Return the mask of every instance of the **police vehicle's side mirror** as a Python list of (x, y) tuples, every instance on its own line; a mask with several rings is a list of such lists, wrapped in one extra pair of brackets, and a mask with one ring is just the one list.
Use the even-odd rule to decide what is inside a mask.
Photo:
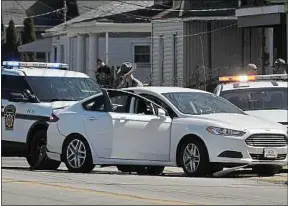
[(11, 100), (13, 102), (29, 102), (29, 99), (24, 96), (23, 94), (19, 93), (10, 93), (11, 97), (10, 101)]

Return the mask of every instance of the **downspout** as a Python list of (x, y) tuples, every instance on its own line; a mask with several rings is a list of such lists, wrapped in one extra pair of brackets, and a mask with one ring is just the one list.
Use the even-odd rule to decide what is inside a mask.
[(286, 1), (285, 4), (286, 18), (286, 52), (287, 56), (286, 59), (286, 63), (288, 63), (288, 1)]
[(153, 74), (153, 24), (151, 19), (150, 21), (152, 29), (151, 32), (150, 47), (150, 57), (151, 61), (150, 76), (150, 80), (149, 85), (152, 86), (152, 84), (153, 80), (152, 82)]

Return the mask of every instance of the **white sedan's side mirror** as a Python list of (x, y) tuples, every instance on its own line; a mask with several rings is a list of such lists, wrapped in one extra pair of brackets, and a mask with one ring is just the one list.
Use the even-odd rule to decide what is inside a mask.
[(165, 118), (166, 117), (166, 113), (165, 110), (161, 109), (163, 108), (158, 108), (158, 116), (163, 118), (164, 117)]

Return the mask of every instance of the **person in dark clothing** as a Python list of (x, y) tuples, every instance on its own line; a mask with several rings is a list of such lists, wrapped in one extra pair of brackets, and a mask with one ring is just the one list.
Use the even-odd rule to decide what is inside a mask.
[(110, 88), (112, 84), (113, 81), (112, 74), (110, 67), (105, 64), (102, 60), (98, 58), (97, 60), (97, 64), (98, 68), (96, 72), (96, 78), (98, 83), (103, 87)]
[(284, 60), (280, 58), (278, 58), (274, 63), (273, 69), (273, 73), (276, 74), (288, 74), (288, 67), (285, 61), (286, 60)]

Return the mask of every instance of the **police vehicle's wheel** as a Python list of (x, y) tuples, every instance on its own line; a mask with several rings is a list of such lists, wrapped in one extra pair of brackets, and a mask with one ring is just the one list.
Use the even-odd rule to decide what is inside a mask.
[(94, 169), (95, 165), (93, 164), (93, 160), (91, 152), (89, 145), (85, 139), (86, 138), (80, 137), (82, 136), (75, 135), (66, 140), (64, 145), (63, 152), (63, 159), (65, 164), (69, 171), (77, 173), (88, 173), (92, 171)]
[(190, 139), (188, 140), (182, 144), (180, 152), (181, 164), (183, 170), (187, 176), (192, 177), (206, 176), (210, 171), (209, 170), (209, 157), (205, 145), (199, 141), (195, 139)]
[(253, 172), (257, 174), (259, 176), (267, 177), (269, 176), (273, 176), (278, 173), (280, 172), (281, 168), (280, 166), (276, 166), (264, 165), (258, 165), (253, 168)]
[(38, 162), (38, 161), (41, 154), (41, 150), (43, 150), (43, 147), (46, 147), (47, 139), (47, 134), (45, 130), (40, 130), (35, 132), (32, 138), (32, 140), (30, 144), (30, 149), (28, 157), (26, 158), (28, 162), (31, 167), (32, 168), (40, 170), (57, 170), (61, 163), (60, 161), (57, 161), (49, 159), (47, 156), (42, 160), (44, 161)]
[(153, 176), (159, 175), (163, 173), (165, 167), (163, 166), (138, 166), (136, 170), (137, 174), (140, 175), (155, 175)]

